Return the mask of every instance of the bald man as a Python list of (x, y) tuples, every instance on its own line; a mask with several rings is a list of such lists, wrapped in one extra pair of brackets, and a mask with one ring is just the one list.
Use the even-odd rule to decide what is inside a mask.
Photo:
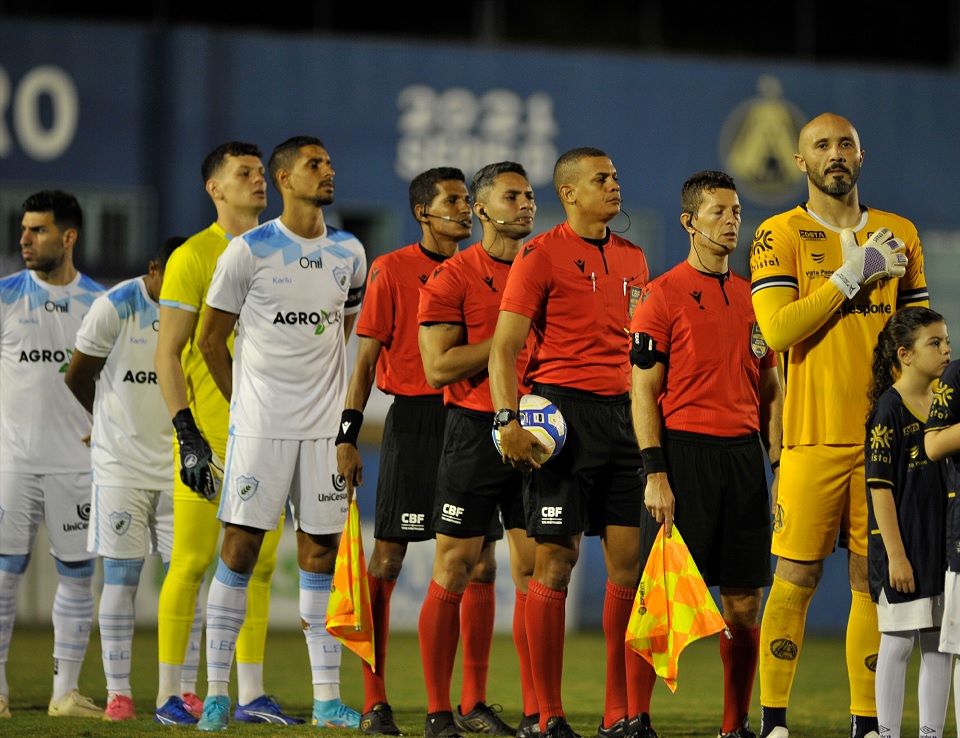
[(864, 154), (857, 131), (847, 118), (824, 112), (802, 127), (795, 161), (808, 180), (808, 201), (759, 225), (751, 250), (752, 298), (757, 320), (768, 345), (783, 355), (783, 372), (786, 378), (782, 452), (778, 485), (773, 486), (774, 530), (772, 552), (778, 557), (774, 580), (762, 618), (760, 664), (761, 738), (788, 738), (786, 710), (801, 648), (807, 609), (823, 573), (824, 560), (839, 546), (847, 549), (852, 598), (846, 634), (846, 652), (851, 698), (851, 738), (873, 738), (878, 735), (874, 678), (880, 638), (875, 607), (869, 595), (867, 556), (868, 529), (864, 463), (864, 425), (873, 346), (890, 315), (902, 306), (929, 304), (917, 227), (901, 216), (867, 207), (860, 202), (857, 186)]

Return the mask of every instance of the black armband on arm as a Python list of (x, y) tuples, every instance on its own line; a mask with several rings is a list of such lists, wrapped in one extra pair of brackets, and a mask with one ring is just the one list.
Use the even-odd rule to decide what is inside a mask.
[(770, 463), (770, 468), (771, 472), (776, 472), (780, 465), (780, 460), (778, 459)]
[(643, 466), (643, 473), (648, 474), (662, 472), (667, 472), (667, 466), (662, 447), (649, 447), (640, 450)]
[(335, 445), (339, 445), (343, 443), (348, 443), (356, 447), (360, 430), (363, 420), (363, 413), (357, 410), (347, 409), (342, 412), (338, 434), (336, 438)]
[(648, 369), (653, 367), (655, 363), (659, 362), (668, 365), (668, 355), (657, 349), (656, 340), (652, 337), (645, 333), (633, 333), (630, 354), (631, 363), (639, 369)]

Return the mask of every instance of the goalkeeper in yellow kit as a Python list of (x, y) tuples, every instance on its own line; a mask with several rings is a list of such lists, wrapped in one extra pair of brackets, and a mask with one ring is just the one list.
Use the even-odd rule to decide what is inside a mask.
[(917, 228), (906, 218), (860, 205), (857, 183), (864, 154), (857, 132), (848, 120), (828, 112), (813, 119), (801, 131), (796, 162), (808, 179), (808, 202), (768, 219), (757, 230), (751, 252), (752, 295), (757, 320), (769, 346), (782, 353), (785, 388), (783, 443), (778, 487), (773, 490), (774, 533), (772, 551), (778, 557), (775, 576), (762, 619), (760, 665), (761, 738), (788, 738), (786, 710), (801, 648), (807, 609), (823, 573), (823, 561), (839, 545), (847, 548), (852, 599), (846, 634), (852, 738), (876, 738), (879, 732), (874, 694), (874, 673), (880, 637), (875, 606), (869, 595), (866, 558), (868, 529), (863, 446), (873, 347), (890, 314), (903, 306), (929, 304)]
[[(232, 238), (258, 225), (259, 214), (266, 208), (266, 184), (261, 149), (252, 143), (230, 142), (217, 147), (204, 160), (201, 170), (206, 190), (217, 210), (217, 221), (182, 244), (168, 262), (160, 297), (159, 333), (155, 364), (159, 385), (175, 427), (174, 538), (170, 564), (160, 595), (158, 616), (159, 684), (155, 721), (164, 724), (196, 724), (200, 706), (185, 703), (181, 693), (180, 676), (201, 580), (217, 553), (222, 526), (217, 517), (221, 463), (225, 455), (229, 423), (229, 405), (211, 377), (196, 342), (202, 325), (206, 296), (218, 258)], [(258, 563), (251, 579), (247, 614), (237, 644), (238, 704), (235, 721), (295, 724), (305, 721), (284, 714), (275, 699), (264, 694), (263, 664), (272, 577), (282, 525), (266, 534)]]

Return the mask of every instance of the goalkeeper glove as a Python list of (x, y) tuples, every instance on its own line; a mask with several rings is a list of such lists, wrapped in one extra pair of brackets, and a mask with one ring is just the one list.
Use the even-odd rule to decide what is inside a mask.
[(184, 408), (175, 415), (173, 422), (177, 434), (181, 462), (180, 475), (182, 482), (208, 501), (214, 499), (219, 492), (223, 476), (222, 468), (217, 468), (218, 461), (209, 445), (199, 431), (189, 408)]
[(844, 261), (841, 267), (829, 279), (847, 299), (852, 299), (858, 292), (861, 286), (881, 279), (904, 276), (908, 260), (907, 256), (900, 251), (906, 247), (902, 241), (891, 237), (891, 232), (885, 228), (881, 228), (872, 235), (862, 247), (858, 246), (854, 233), (849, 229), (844, 229), (839, 233)]

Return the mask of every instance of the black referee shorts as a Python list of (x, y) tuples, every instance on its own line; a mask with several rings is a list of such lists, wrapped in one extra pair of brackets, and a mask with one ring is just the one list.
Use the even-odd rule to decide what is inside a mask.
[(474, 538), (483, 536), (486, 541), (502, 540), (504, 528), (522, 528), (524, 524), (523, 501), (523, 474), (508, 464), (504, 464), (492, 439), (493, 413), (480, 412), (450, 405), (447, 411), (446, 433), (438, 473), (436, 499), (433, 514), (434, 532), (458, 538)]
[[(670, 430), (664, 432), (663, 446), (668, 468), (668, 475), (676, 502), (675, 523), (707, 585), (743, 588), (762, 588), (772, 584), (771, 557), (772, 525), (764, 453), (758, 434), (735, 438), (725, 438)], [(653, 543), (653, 538), (644, 533), (642, 549), (644, 561)]]
[(446, 411), (441, 395), (431, 396), (396, 396), (388, 410), (383, 433), (377, 491), (374, 533), (376, 539), (397, 539), (416, 541), (432, 539), (431, 519), (436, 487), (437, 471), (442, 445)]
[(608, 397), (563, 387), (535, 384), (531, 390), (554, 403), (564, 416), (567, 428), (566, 442), (559, 454), (529, 475), (526, 506), (530, 512), (527, 523), (528, 534), (536, 536), (600, 535), (607, 526), (640, 527), (643, 515), (649, 516), (642, 504), (643, 487), (638, 471), (642, 463), (631, 419), (631, 404), (628, 394)]

